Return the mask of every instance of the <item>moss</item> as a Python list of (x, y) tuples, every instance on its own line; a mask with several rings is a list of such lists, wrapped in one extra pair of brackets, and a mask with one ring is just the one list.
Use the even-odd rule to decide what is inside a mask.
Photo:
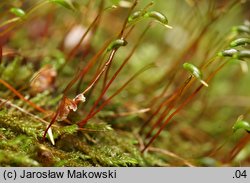
[(14, 86), (12, 87), (19, 87), (24, 83), (28, 81), (28, 80), (31, 76), (33, 72), (33, 69), (31, 64), (22, 65), (22, 61), (21, 58), (17, 57), (11, 62), (9, 63), (2, 62), (0, 66), (0, 73), (1, 79), (2, 79), (8, 82)]
[[(52, 146), (49, 142), (42, 142), (42, 137), (45, 127), (45, 125), (40, 122), (38, 122), (31, 118), (17, 112), (9, 114), (3, 109), (0, 114), (0, 131), (1, 139), (0, 148), (2, 149), (1, 154), (1, 166), (12, 166), (16, 165), (21, 166), (96, 166), (145, 166), (147, 163), (134, 143), (135, 139), (130, 133), (125, 133), (117, 132), (110, 127), (107, 123), (99, 120), (88, 125), (86, 125), (86, 129), (95, 131), (77, 131), (76, 125), (67, 126), (58, 128), (53, 128), (56, 140), (56, 145)], [(19, 156), (18, 160), (15, 156)]]
[[(244, 114), (247, 122), (249, 110), (248, 102), (249, 94), (249, 77), (247, 72), (247, 62), (249, 58), (249, 43), (239, 44), (233, 53), (222, 54), (230, 49), (230, 42), (242, 38), (248, 41), (250, 22), (246, 21), (240, 26), (241, 19), (250, 13), (245, 9), (248, 2), (223, 3), (216, 0), (197, 2), (179, 0), (166, 2), (158, 0), (153, 7), (151, 0), (140, 1), (134, 6), (114, 10), (112, 5), (123, 6), (119, 1), (78, 1), (74, 11), (66, 11), (73, 7), (63, 1), (59, 3), (37, 3), (19, 0), (18, 3), (11, 1), (0, 3), (4, 22), (1, 23), (0, 72), (1, 81), (0, 90), (0, 158), (0, 165), (7, 166), (190, 166), (189, 160), (199, 166), (226, 165), (237, 165), (236, 161), (249, 166), (248, 148), (244, 143), (243, 133), (238, 133), (235, 139), (231, 138), (233, 122), (240, 115)], [(67, 120), (60, 122), (58, 117), (52, 127), (55, 145), (51, 144), (48, 138), (43, 139), (44, 132), (50, 121), (53, 113), (61, 105), (59, 116), (67, 115)], [(181, 67), (185, 62), (192, 66), (190, 73), (197, 69), (204, 75), (197, 78), (203, 83), (208, 82), (209, 88), (203, 87)], [(19, 14), (11, 14), (10, 9), (18, 7), (25, 10), (27, 16), (22, 21), (12, 22), (10, 18)], [(80, 27), (87, 32), (85, 39), (81, 40), (83, 32), (71, 37), (71, 33), (75, 31), (75, 27)], [(74, 47), (66, 44), (67, 39), (83, 41)], [(245, 148), (239, 149), (238, 156), (233, 157), (232, 149)], [(225, 161), (224, 154), (231, 154), (231, 160)], [(206, 157), (218, 148), (225, 144), (211, 157)], [(166, 29), (167, 18), (173, 30)], [(148, 71), (149, 63), (154, 63), (154, 69)], [(228, 31), (232, 25), (237, 25), (232, 32)], [(78, 100), (84, 94), (85, 102)], [(65, 103), (60, 101), (65, 96)], [(145, 122), (145, 129), (141, 128)], [(150, 22), (153, 17), (156, 21)]]
[(12, 151), (4, 150), (0, 150), (0, 165), (3, 166), (40, 166), (40, 164), (36, 161), (32, 159), (28, 156), (22, 153), (20, 153)]

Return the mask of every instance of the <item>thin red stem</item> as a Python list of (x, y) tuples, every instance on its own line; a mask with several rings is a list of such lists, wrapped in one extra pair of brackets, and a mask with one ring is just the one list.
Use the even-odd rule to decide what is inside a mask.
[(147, 66), (143, 68), (138, 72), (134, 75), (126, 82), (111, 96), (94, 112), (88, 117), (82, 121), (82, 124), (78, 123), (81, 125), (87, 124), (85, 123), (96, 114), (102, 110), (112, 99), (122, 91), (123, 91), (124, 88), (134, 79), (140, 74), (151, 67), (150, 65), (148, 66)]
[[(172, 94), (170, 98), (168, 98), (160, 104), (153, 114), (152, 114), (149, 118), (142, 126), (139, 133), (142, 133), (143, 132), (145, 128), (155, 116), (159, 113), (162, 108), (163, 107), (171, 102), (173, 103), (176, 98), (182, 94), (184, 90), (188, 88), (192, 82), (190, 82), (192, 78), (193, 77), (191, 77), (187, 79), (182, 87), (178, 89)], [(156, 127), (154, 124), (154, 126), (146, 136), (148, 136), (145, 138), (149, 138), (148, 137)], [(165, 113), (161, 115), (162, 117), (160, 117), (161, 121), (163, 119), (163, 115), (165, 114), (165, 115), (169, 114), (166, 112), (162, 112)], [(156, 122), (155, 124), (160, 124), (160, 122)], [(170, 108), (173, 108), (174, 104), (173, 106)]]
[[(142, 39), (151, 25), (150, 23), (143, 32), (139, 39), (137, 43), (132, 50), (125, 60), (124, 60), (122, 64), (115, 73), (103, 90), (98, 98), (93, 105), (89, 113), (86, 118), (82, 120), (79, 124), (80, 126), (81, 124), (81, 126), (86, 124), (89, 118), (90, 119), (92, 117), (92, 113), (93, 113), (96, 107), (108, 89), (120, 72), (130, 59), (134, 53), (135, 51), (138, 47)], [(134, 28), (132, 27), (130, 30), (131, 30)]]
[(5, 81), (1, 79), (0, 78), (0, 83), (1, 83), (10, 90), (17, 96), (22, 100), (24, 101), (34, 108), (40, 112), (45, 113), (47, 113), (47, 111), (34, 103), (27, 99), (19, 92), (8, 83)]
[[(157, 132), (150, 140), (145, 146), (143, 150), (142, 149), (142, 153), (149, 147), (160, 134), (161, 132), (173, 117), (189, 103), (196, 95), (202, 88), (204, 86), (203, 84), (201, 85), (186, 99), (175, 111), (171, 113)], [(226, 63), (225, 63), (220, 66), (211, 74), (210, 75), (207, 80), (208, 81), (209, 81), (215, 76), (217, 72), (223, 68)]]

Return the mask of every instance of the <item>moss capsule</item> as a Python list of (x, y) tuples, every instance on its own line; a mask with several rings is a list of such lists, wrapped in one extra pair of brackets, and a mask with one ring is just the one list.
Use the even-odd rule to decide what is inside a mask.
[(155, 11), (149, 11), (151, 12), (147, 12), (144, 16), (146, 17), (150, 17), (155, 19), (160, 22), (164, 24), (168, 24), (168, 20), (166, 16), (159, 12)]
[(246, 58), (250, 58), (250, 50), (241, 50), (239, 51), (233, 55), (233, 58), (240, 59)]
[(183, 68), (190, 72), (193, 76), (197, 78), (204, 86), (208, 87), (208, 84), (203, 80), (202, 79), (202, 74), (200, 70), (195, 66), (192, 64), (188, 63), (184, 63), (183, 66)]
[(249, 133), (250, 133), (250, 126), (249, 122), (241, 120), (237, 120), (235, 124), (233, 126), (233, 130), (234, 132), (240, 129), (244, 129), (245, 130)]
[(21, 18), (22, 16), (23, 18), (26, 14), (25, 11), (19, 8), (12, 8), (11, 7), (10, 12)]
[(250, 27), (249, 27), (245, 25), (241, 25), (239, 26), (235, 26), (232, 28), (232, 32), (241, 33), (248, 33), (249, 35), (250, 31)]
[(239, 51), (233, 48), (231, 49), (224, 50), (218, 53), (218, 56), (229, 57), (231, 57)]
[(173, 28), (172, 27), (168, 25), (168, 21), (167, 17), (163, 14), (159, 12), (155, 11), (152, 11), (145, 13), (144, 17), (148, 17), (152, 18), (161, 23), (165, 26), (169, 28)]
[(137, 11), (130, 15), (128, 19), (128, 23), (130, 23), (138, 20), (144, 16), (142, 15), (146, 14), (142, 12), (144, 11), (138, 10), (140, 11)]
[(250, 44), (250, 39), (248, 38), (239, 38), (235, 40), (230, 43), (231, 48), (232, 47), (241, 46), (245, 46)]
[(122, 46), (126, 46), (127, 45), (127, 41), (123, 39), (118, 39), (114, 41), (110, 43), (110, 44), (107, 49), (107, 51), (110, 51), (114, 49), (117, 49)]

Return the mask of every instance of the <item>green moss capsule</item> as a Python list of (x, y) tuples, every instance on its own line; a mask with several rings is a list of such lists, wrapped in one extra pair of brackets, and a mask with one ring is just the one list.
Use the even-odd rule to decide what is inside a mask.
[(138, 20), (142, 18), (144, 17), (142, 16), (146, 13), (140, 10), (138, 11), (137, 11), (130, 15), (128, 19), (128, 23), (130, 23)]
[(143, 16), (153, 18), (158, 21), (164, 24), (168, 24), (168, 20), (166, 16), (159, 12), (155, 11), (152, 11), (148, 12)]
[(250, 39), (248, 38), (239, 38), (235, 40), (230, 43), (231, 48), (232, 47), (241, 46), (245, 46), (250, 44)]
[(235, 26), (232, 28), (232, 32), (241, 33), (248, 33), (249, 35), (250, 31), (250, 27), (249, 27), (245, 25), (241, 25), (239, 26)]
[(237, 120), (235, 124), (233, 126), (233, 131), (235, 132), (240, 129), (244, 129), (245, 130), (249, 133), (250, 133), (250, 126), (249, 122), (242, 120)]
[(25, 11), (19, 8), (12, 8), (11, 7), (10, 12), (21, 18), (22, 16), (23, 18), (26, 14)]
[(240, 59), (246, 58), (250, 58), (250, 50), (241, 50), (239, 51), (233, 55), (233, 58)]
[(165, 26), (169, 28), (173, 28), (172, 27), (168, 25), (168, 21), (167, 17), (163, 14), (159, 12), (155, 11), (152, 11), (145, 13), (144, 17), (148, 17), (152, 18), (161, 23)]
[(184, 63), (183, 66), (183, 68), (190, 72), (193, 76), (197, 78), (204, 86), (208, 87), (208, 84), (203, 80), (202, 79), (202, 74), (200, 70), (195, 66), (192, 64), (188, 63)]
[(227, 57), (231, 57), (235, 54), (239, 52), (239, 51), (233, 48), (231, 49), (224, 50), (218, 53), (217, 55), (220, 56)]
[(107, 49), (107, 51), (110, 51), (114, 49), (117, 49), (122, 46), (126, 46), (127, 45), (127, 41), (123, 39), (118, 39), (114, 41), (110, 43), (110, 44)]

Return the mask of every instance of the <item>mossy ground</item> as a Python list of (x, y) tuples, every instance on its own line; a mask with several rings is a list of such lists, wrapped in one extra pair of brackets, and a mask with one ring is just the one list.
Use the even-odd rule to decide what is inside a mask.
[(93, 129), (87, 125), (86, 128), (89, 130), (93, 130), (96, 132), (77, 132), (76, 127), (72, 126), (70, 131), (69, 126), (59, 128), (54, 130), (54, 135), (56, 138), (56, 145), (54, 146), (49, 142), (42, 142), (42, 138), (44, 131), (44, 125), (40, 122), (33, 119), (22, 114), (13, 112), (10, 114), (6, 114), (6, 111), (1, 111), (1, 133), (0, 131), (1, 139), (1, 144), (0, 161), (2, 166), (137, 166), (154, 165), (146, 161), (141, 154), (136, 146), (138, 143), (136, 139), (129, 133), (115, 131), (106, 123), (92, 120), (92, 125)]

